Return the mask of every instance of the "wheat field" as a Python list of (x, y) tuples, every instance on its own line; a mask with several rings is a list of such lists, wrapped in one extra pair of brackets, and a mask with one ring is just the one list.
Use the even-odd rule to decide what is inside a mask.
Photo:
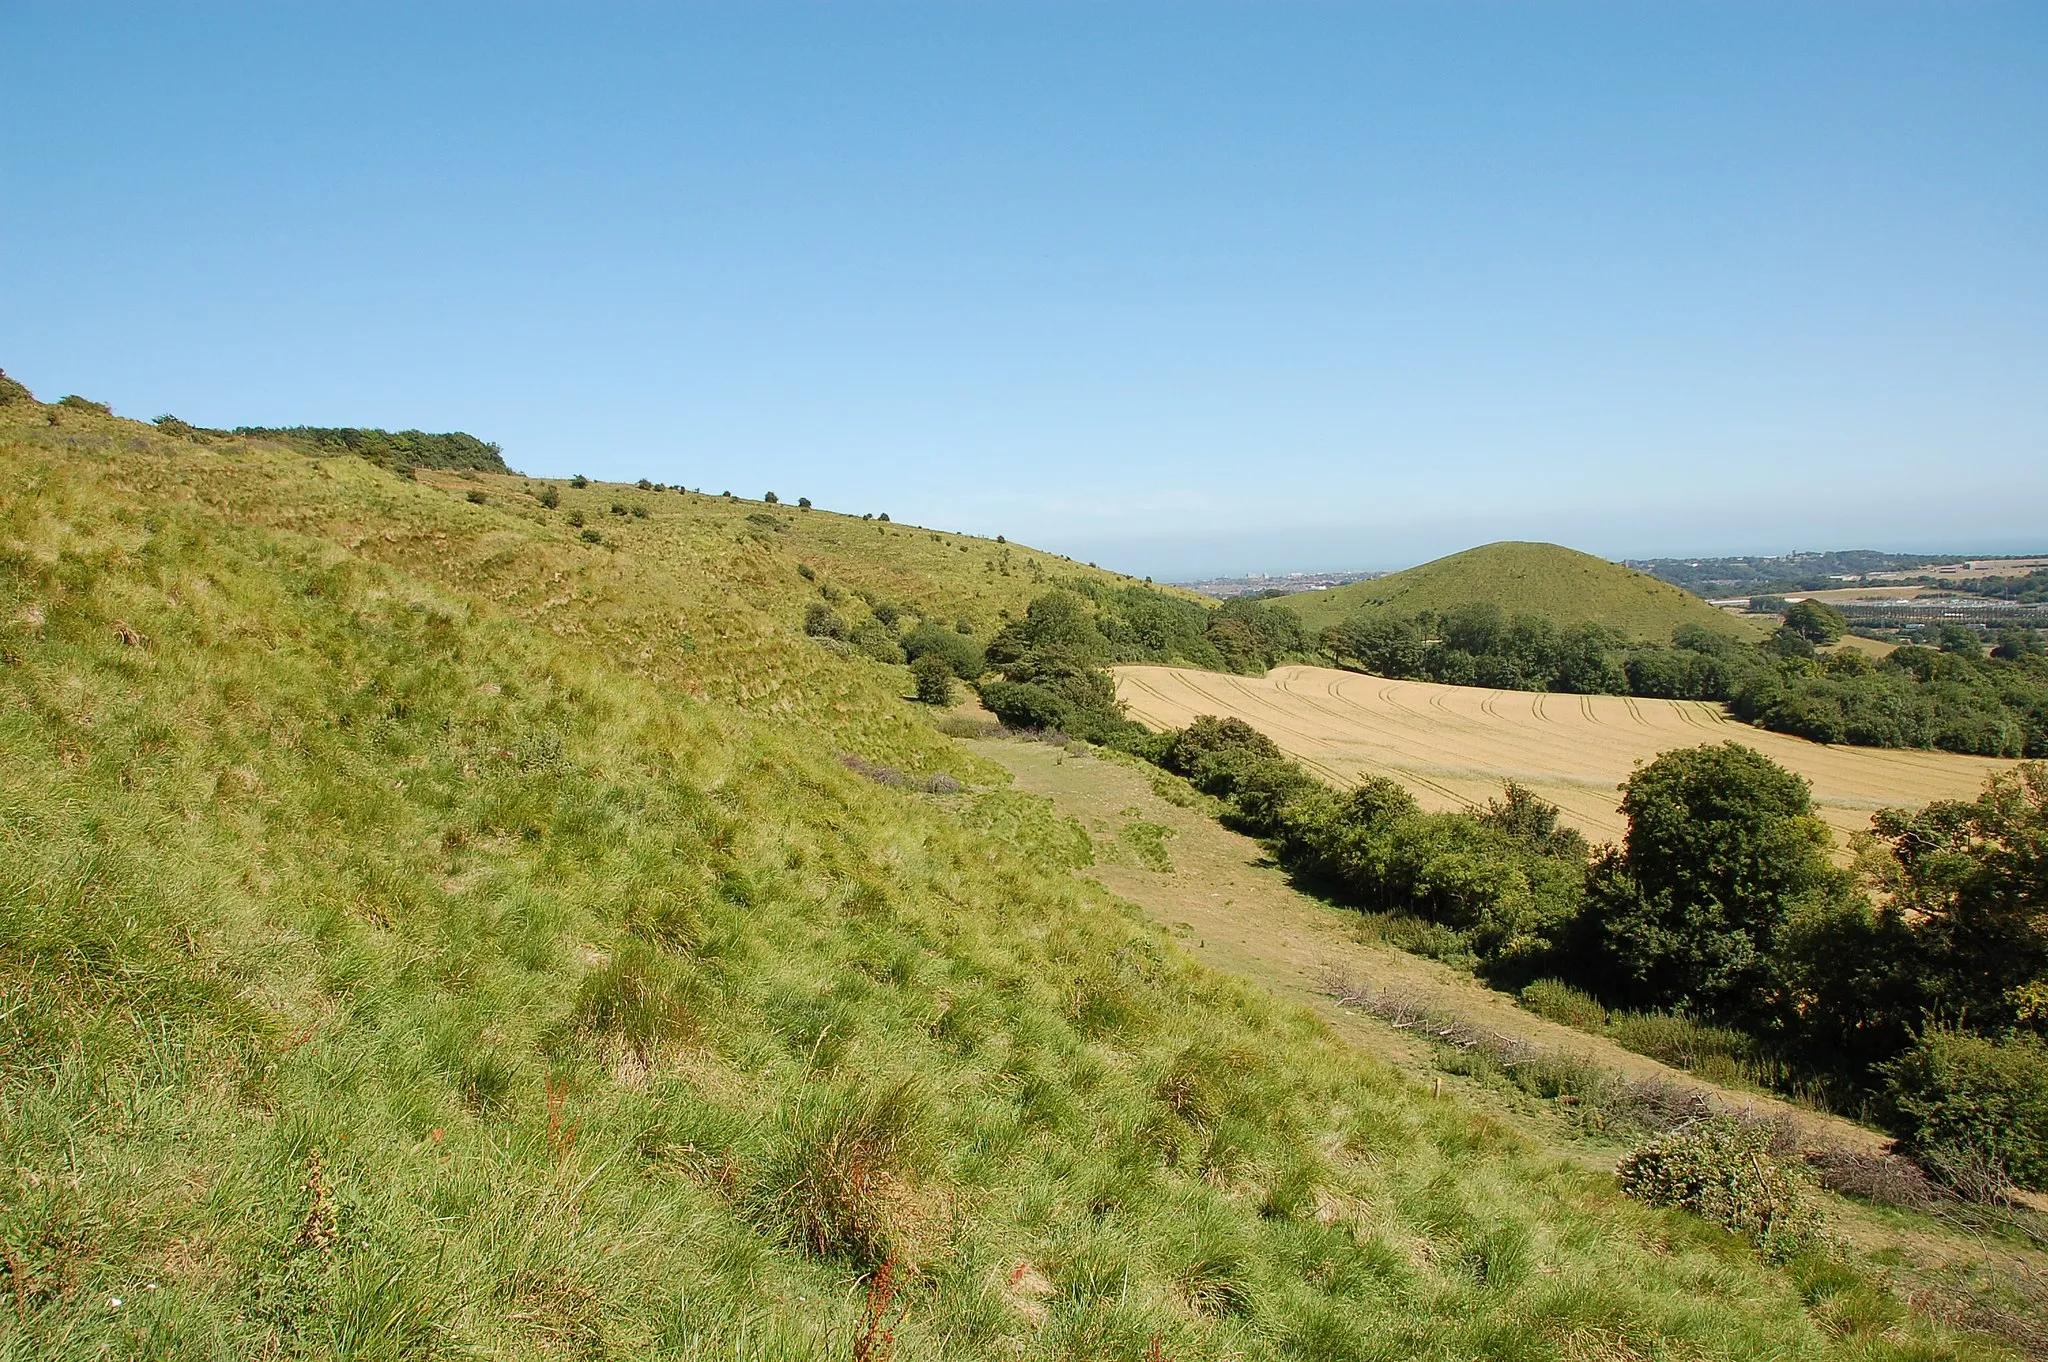
[(1566, 820), (1596, 840), (1619, 840), (1626, 827), (1616, 808), (1618, 787), (1635, 765), (1669, 749), (1732, 739), (1755, 748), (1811, 781), (1818, 811), (1840, 835), (1868, 829), (1871, 813), (1884, 806), (1916, 807), (1936, 799), (1974, 797), (1991, 773), (2009, 768), (2013, 762), (1934, 752), (1828, 746), (1736, 722), (1716, 703), (1498, 690), (1396, 680), (1316, 667), (1282, 666), (1261, 679), (1157, 665), (1116, 668), (1118, 693), (1133, 717), (1153, 727), (1176, 727), (1204, 714), (1239, 717), (1269, 736), (1289, 755), (1339, 786), (1373, 774), (1397, 779), (1430, 808), (1469, 808), (1499, 794), (1503, 780), (1515, 779), (1559, 806)]

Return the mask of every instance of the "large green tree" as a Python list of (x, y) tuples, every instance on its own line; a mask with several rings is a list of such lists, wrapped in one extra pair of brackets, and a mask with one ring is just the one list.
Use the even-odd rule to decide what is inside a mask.
[(1878, 876), (1891, 908), (1911, 923), (1923, 1011), (1947, 1024), (1988, 1033), (2023, 1024), (2048, 1029), (2048, 764), (2031, 761), (1993, 779), (1975, 801), (1938, 801), (1915, 813), (1887, 808), (1873, 822), (1890, 851)]
[(1667, 752), (1636, 772), (1624, 785), (1621, 807), (1629, 822), (1624, 848), (1601, 858), (1588, 877), (1591, 946), (1603, 990), (1637, 1005), (1680, 1007), (1727, 1020), (1762, 1021), (1785, 1005), (1775, 955), (1780, 931), (1795, 908), (1817, 897), (1846, 890), (1846, 877), (1829, 864), (1830, 833), (1813, 814), (1807, 782), (1750, 748), (1732, 742)]
[(1846, 630), (1845, 620), (1840, 611), (1825, 603), (1810, 598), (1791, 604), (1785, 612), (1783, 627), (1815, 644), (1828, 644), (1840, 641)]

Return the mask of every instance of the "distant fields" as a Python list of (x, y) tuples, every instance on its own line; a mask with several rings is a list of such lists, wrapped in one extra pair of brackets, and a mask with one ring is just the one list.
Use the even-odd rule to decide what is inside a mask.
[(1762, 752), (1811, 781), (1818, 811), (1840, 835), (1867, 830), (1871, 813), (1886, 805), (1915, 807), (1939, 798), (1975, 798), (1988, 774), (2011, 767), (2012, 762), (1934, 752), (1828, 746), (1749, 727), (1711, 703), (1484, 689), (1388, 679), (1317, 667), (1282, 667), (1259, 679), (1152, 665), (1117, 668), (1118, 693), (1134, 718), (1156, 727), (1181, 726), (1201, 714), (1242, 717), (1290, 755), (1340, 786), (1374, 774), (1398, 780), (1431, 809), (1481, 806), (1513, 778), (1559, 806), (1567, 820), (1596, 840), (1619, 840), (1626, 827), (1616, 808), (1619, 786), (1636, 764), (1668, 749), (1733, 739)]

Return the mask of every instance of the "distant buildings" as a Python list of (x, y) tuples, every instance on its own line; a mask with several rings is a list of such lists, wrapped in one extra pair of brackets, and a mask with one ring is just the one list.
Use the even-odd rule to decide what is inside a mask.
[(1256, 574), (1238, 577), (1218, 577), (1175, 583), (1199, 593), (1220, 599), (1265, 594), (1293, 594), (1311, 591), (1318, 591), (1384, 576), (1385, 572), (1337, 572), (1311, 573), (1297, 572), (1274, 576)]

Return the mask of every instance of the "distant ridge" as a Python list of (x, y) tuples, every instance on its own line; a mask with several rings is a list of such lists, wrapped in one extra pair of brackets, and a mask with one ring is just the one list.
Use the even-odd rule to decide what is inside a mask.
[(1492, 601), (1508, 615), (1529, 614), (1565, 627), (1597, 623), (1619, 628), (1637, 640), (1668, 642), (1674, 629), (1689, 623), (1730, 635), (1753, 632), (1745, 623), (1677, 587), (1634, 569), (1559, 545), (1538, 542), (1502, 541), (1470, 549), (1380, 578), (1333, 589), (1281, 597), (1276, 603), (1296, 612), (1311, 629), (1319, 629), (1363, 613), (1413, 614), (1444, 611), (1478, 601)]

